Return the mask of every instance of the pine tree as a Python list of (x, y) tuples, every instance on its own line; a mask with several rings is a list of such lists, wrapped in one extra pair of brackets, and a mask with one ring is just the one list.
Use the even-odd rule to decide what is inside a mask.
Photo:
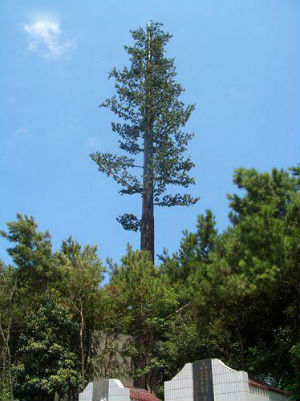
[(112, 308), (118, 311), (118, 331), (122, 330), (124, 334), (128, 335), (129, 345), (128, 349), (132, 362), (132, 375), (134, 379), (134, 385), (156, 393), (160, 374), (164, 367), (164, 359), (160, 357), (166, 332), (170, 327), (177, 313), (177, 294), (166, 279), (160, 275), (160, 269), (154, 266), (148, 253), (141, 251), (134, 251), (129, 247), (126, 254), (121, 260), (121, 266), (114, 266), (109, 287), (113, 294), (112, 303)]
[(50, 233), (37, 231), (37, 222), (31, 217), (17, 213), (17, 220), (6, 223), (8, 228), (7, 232), (0, 230), (0, 236), (8, 240), (12, 245), (7, 250), (17, 269), (16, 271), (17, 285), (23, 290), (25, 299), (37, 297), (47, 290), (48, 282), (54, 279), (55, 272), (55, 268), (53, 264), (52, 253), (52, 246)]
[(99, 320), (99, 308), (101, 308), (100, 300), (101, 294), (99, 286), (103, 278), (103, 274), (104, 270), (101, 262), (97, 254), (97, 247), (88, 245), (82, 247), (76, 240), (75, 242), (70, 236), (67, 240), (62, 242), (61, 252), (58, 254), (60, 264), (62, 280), (57, 286), (62, 297), (67, 300), (66, 305), (73, 314), (73, 320), (78, 322), (79, 329), (78, 334), (81, 371), (81, 386), (84, 388), (88, 379), (88, 368), (89, 362), (94, 350), (92, 349), (93, 335), (97, 327), (97, 317)]
[(187, 194), (173, 193), (169, 187), (173, 185), (187, 188), (190, 184), (194, 184), (194, 180), (188, 173), (194, 165), (185, 152), (189, 141), (193, 135), (182, 131), (194, 109), (194, 105), (185, 106), (179, 98), (184, 90), (182, 86), (175, 81), (176, 72), (173, 59), (165, 57), (165, 47), (172, 35), (163, 31), (160, 23), (149, 23), (146, 29), (140, 28), (131, 32), (134, 42), (133, 46), (124, 46), (130, 57), (130, 67), (125, 67), (119, 71), (114, 68), (108, 77), (115, 80), (116, 95), (103, 102), (100, 106), (110, 109), (120, 120), (112, 123), (112, 131), (120, 135), (119, 146), (121, 151), (128, 153), (130, 157), (124, 154), (119, 155), (97, 152), (90, 155), (97, 164), (100, 171), (113, 178), (123, 188), (119, 191), (123, 195), (132, 195), (139, 194), (142, 198), (142, 218), (140, 219), (131, 213), (127, 213), (117, 218), (125, 230), (141, 231), (141, 249), (149, 251), (154, 260), (154, 206), (165, 206), (169, 207), (177, 205), (188, 206), (196, 203), (199, 199)]

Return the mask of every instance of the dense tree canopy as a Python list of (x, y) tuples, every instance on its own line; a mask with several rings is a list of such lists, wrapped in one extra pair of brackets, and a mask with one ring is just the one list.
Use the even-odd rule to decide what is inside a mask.
[(174, 314), (176, 313), (177, 303), (175, 291), (161, 275), (159, 269), (154, 266), (150, 258), (148, 253), (140, 252), (133, 252), (130, 247), (127, 254), (122, 260), (122, 265), (114, 268), (110, 284), (115, 304), (119, 311), (118, 315), (121, 317), (119, 324), (123, 332), (130, 336), (131, 348), (133, 363), (133, 375), (137, 386), (151, 390), (155, 388), (158, 370), (164, 362), (159, 359), (159, 353), (160, 343), (169, 327)]
[(299, 313), (300, 283), (299, 259), (300, 229), (299, 167), (287, 171), (274, 169), (269, 173), (260, 173), (254, 169), (236, 169), (233, 179), (238, 191), (228, 196), (230, 211), (230, 223), (224, 231), (218, 232), (214, 214), (210, 209), (197, 218), (195, 232), (185, 231), (178, 250), (174, 255), (163, 252), (160, 266), (154, 266), (149, 253), (129, 248), (119, 264), (110, 263), (110, 271), (103, 282), (104, 269), (95, 246), (82, 246), (71, 238), (63, 241), (60, 250), (53, 252), (50, 234), (38, 231), (36, 222), (32, 217), (17, 215), (16, 221), (10, 222), (2, 234), (9, 242), (8, 251), (12, 258), (13, 266), (0, 263), (0, 401), (37, 399), (54, 400), (55, 395), (63, 395), (74, 401), (85, 383), (99, 377), (132, 377), (138, 385), (145, 387), (163, 397), (163, 381), (172, 378), (185, 363), (198, 359), (218, 357), (233, 368), (246, 370), (253, 376), (290, 392), (292, 398), (299, 401), (300, 333)]
[(20, 346), (17, 353), (18, 361), (13, 365), (14, 385), (14, 394), (19, 398), (27, 401), (53, 400), (56, 393), (61, 396), (68, 394), (78, 387), (80, 380), (78, 357), (73, 339), (78, 329), (70, 314), (47, 295), (41, 298), (40, 306), (36, 313), (29, 317), (20, 339)]
[[(198, 217), (197, 233), (185, 233), (178, 253), (171, 258), (163, 254), (165, 272), (175, 285), (185, 282), (181, 297), (182, 303), (190, 299), (193, 317), (197, 313), (198, 336), (204, 329), (204, 338), (200, 336), (199, 343), (207, 357), (213, 355), (229, 362), (231, 366), (246, 370), (262, 379), (269, 380), (275, 385), (283, 386), (299, 394), (298, 380), (299, 362), (299, 303), (300, 295), (299, 246), (300, 226), (299, 170), (295, 168), (293, 177), (286, 171), (273, 169), (271, 173), (260, 174), (256, 170), (236, 169), (234, 176), (234, 181), (242, 192), (228, 196), (231, 210), (230, 215), (231, 224), (223, 233), (216, 235), (211, 212)], [(204, 253), (198, 250), (208, 249), (208, 253)], [(206, 338), (212, 339), (208, 345)], [(213, 239), (212, 243), (206, 239)]]

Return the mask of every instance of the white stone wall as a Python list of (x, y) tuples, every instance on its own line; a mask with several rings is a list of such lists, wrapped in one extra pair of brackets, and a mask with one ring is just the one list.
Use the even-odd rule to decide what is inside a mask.
[[(212, 373), (214, 401), (288, 401), (288, 398), (283, 394), (252, 386), (249, 386), (249, 382), (248, 373), (241, 371), (236, 371), (230, 368), (218, 359), (212, 359)], [(165, 401), (194, 401), (193, 376), (193, 365), (189, 362), (183, 368), (172, 380), (166, 381), (164, 386), (165, 392)], [(130, 389), (123, 386), (120, 380), (110, 379), (108, 382), (108, 399), (98, 401), (130, 401)], [(79, 401), (93, 401), (93, 382), (90, 382), (83, 392), (79, 394)]]
[(247, 395), (250, 391), (248, 381), (248, 373), (241, 371), (236, 371), (228, 367), (224, 363), (217, 359), (212, 359), (213, 386), (214, 396), (215, 401), (248, 401)]
[[(98, 400), (101, 401), (130, 401), (130, 389), (124, 387), (120, 380), (113, 379), (109, 379), (108, 390), (108, 399), (102, 400)], [(82, 393), (79, 393), (79, 401), (93, 401), (93, 382), (90, 382), (87, 386)]]
[(286, 401), (289, 399), (283, 394), (268, 391), (267, 390), (251, 386), (249, 386), (250, 390), (250, 394), (248, 396), (247, 401)]
[(130, 401), (130, 389), (124, 387), (120, 380), (112, 379), (110, 380), (109, 381), (109, 400), (107, 401)]
[[(288, 401), (288, 398), (283, 394), (278, 393), (251, 386), (249, 386), (249, 382), (248, 373), (241, 371), (236, 371), (228, 367), (221, 361), (217, 359), (212, 359), (212, 375), (213, 385), (214, 401)], [(164, 385), (165, 395), (165, 401), (194, 401), (193, 388), (193, 367), (191, 363), (187, 363), (183, 368), (172, 380), (166, 381)]]
[(194, 401), (193, 392), (193, 375), (192, 364), (188, 362), (183, 368), (171, 381), (164, 382), (164, 397), (165, 401)]
[(93, 382), (90, 382), (84, 390), (83, 392), (79, 393), (79, 401), (92, 401), (93, 391)]

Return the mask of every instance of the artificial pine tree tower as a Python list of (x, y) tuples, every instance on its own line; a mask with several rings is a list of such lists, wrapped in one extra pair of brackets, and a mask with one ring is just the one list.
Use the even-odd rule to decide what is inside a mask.
[(141, 231), (141, 249), (149, 251), (154, 261), (154, 206), (190, 206), (199, 200), (188, 194), (170, 192), (170, 186), (181, 186), (186, 188), (195, 181), (188, 173), (194, 165), (189, 157), (185, 156), (186, 147), (193, 134), (183, 132), (182, 130), (194, 109), (194, 105), (185, 106), (179, 98), (184, 90), (182, 86), (175, 81), (176, 72), (173, 59), (165, 58), (165, 46), (172, 36), (161, 29), (162, 23), (148, 23), (147, 29), (140, 28), (131, 32), (134, 42), (134, 46), (124, 46), (130, 57), (130, 66), (118, 71), (114, 68), (108, 76), (115, 79), (116, 95), (106, 100), (101, 106), (108, 108), (116, 114), (118, 121), (112, 123), (112, 130), (119, 135), (119, 147), (123, 154), (118, 155), (98, 152), (91, 154), (91, 158), (96, 162), (100, 171), (112, 176), (116, 182), (122, 186), (120, 193), (130, 195), (140, 194), (142, 201), (142, 218), (140, 219), (131, 213), (127, 213), (117, 219), (126, 230)]

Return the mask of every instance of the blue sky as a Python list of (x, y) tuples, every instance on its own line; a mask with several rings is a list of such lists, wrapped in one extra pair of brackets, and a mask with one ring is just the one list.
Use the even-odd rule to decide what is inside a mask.
[[(197, 183), (190, 192), (201, 197), (200, 203), (190, 208), (157, 209), (155, 213), (156, 227), (156, 253), (167, 247), (171, 252), (176, 250), (184, 229), (194, 230), (197, 215), (209, 207), (216, 214), (219, 230), (224, 229), (228, 223), (228, 204), (225, 193), (233, 193), (232, 177), (234, 169), (241, 166), (254, 167), (261, 171), (292, 166), (299, 160), (299, 37), (299, 0), (293, 0), (159, 0), (60, 0), (44, 1), (2, 0), (0, 8), (1, 14), (1, 125), (0, 149), (1, 195), (0, 229), (4, 229), (6, 222), (14, 219), (17, 212), (34, 216), (41, 230), (50, 230), (56, 250), (62, 240), (71, 235), (83, 244), (98, 244), (100, 258), (111, 257), (117, 261), (124, 252), (129, 241), (136, 249), (139, 245), (139, 234), (124, 231), (115, 219), (119, 214), (132, 211), (140, 215), (141, 207), (139, 199), (117, 195), (118, 187), (111, 180), (100, 174), (88, 155), (97, 150), (116, 151), (116, 139), (109, 128), (114, 116), (108, 111), (97, 108), (100, 102), (113, 94), (113, 84), (106, 76), (113, 66), (121, 68), (128, 61), (122, 45), (131, 43), (129, 30), (145, 24), (150, 20), (163, 22), (166, 30), (174, 35), (168, 47), (168, 56), (175, 56), (179, 82), (187, 89), (182, 99), (188, 103), (196, 103), (196, 110), (191, 118), (187, 128), (195, 133), (189, 152), (196, 165), (193, 173)], [(3, 238), (0, 242), (0, 258), (8, 260), (6, 254), (7, 243)]]

